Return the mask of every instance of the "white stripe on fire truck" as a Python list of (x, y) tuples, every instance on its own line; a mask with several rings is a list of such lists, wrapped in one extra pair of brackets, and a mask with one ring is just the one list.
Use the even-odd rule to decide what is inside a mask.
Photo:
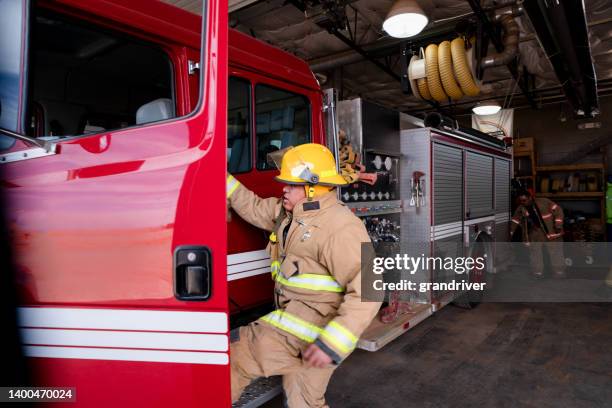
[(32, 357), (61, 358), (74, 359), (113, 360), (148, 362), (181, 363), (202, 364), (225, 365), (229, 364), (229, 355), (225, 353), (182, 351), (137, 350), (128, 349), (65, 347), (35, 346), (23, 346), (25, 356)]
[(271, 262), (269, 257), (262, 260), (258, 260), (254, 261), (237, 264), (232, 264), (234, 265), (228, 263), (228, 276), (233, 274), (251, 270), (265, 267), (269, 268)]
[(232, 265), (242, 263), (254, 261), (265, 259), (269, 259), (268, 253), (264, 250), (257, 250), (255, 251), (251, 251), (233, 254), (228, 255), (227, 260), (228, 265)]
[(269, 274), (270, 272), (270, 267), (269, 265), (264, 268), (255, 269), (238, 273), (228, 275), (228, 281), (231, 281), (245, 278), (253, 276), (265, 274)]
[(29, 345), (98, 347), (151, 349), (158, 350), (218, 351), (224, 352), (228, 350), (228, 336), (224, 334), (163, 333), (151, 332), (116, 331), (47, 329), (39, 329), (21, 328), (22, 344)]
[(265, 250), (256, 250), (228, 255), (227, 259), (228, 267), (227, 271), (228, 277), (228, 281), (236, 280), (258, 275), (265, 274), (270, 272), (270, 258), (268, 254)]
[(87, 308), (26, 307), (25, 307), (20, 307), (18, 311), (19, 323), (20, 327), (39, 328), (90, 329), (141, 331), (183, 332), (200, 333), (221, 333), (226, 334), (228, 330), (228, 318), (226, 313), (220, 312), (199, 312), (177, 311), (147, 310), (105, 309)]

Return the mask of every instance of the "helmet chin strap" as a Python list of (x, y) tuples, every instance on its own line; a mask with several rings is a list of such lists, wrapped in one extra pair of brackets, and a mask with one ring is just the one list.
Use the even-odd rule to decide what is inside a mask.
[(314, 197), (316, 192), (315, 187), (319, 180), (319, 176), (316, 174), (311, 172), (308, 167), (304, 167), (304, 168), (300, 174), (299, 177), (310, 184), (305, 185), (305, 191), (308, 201), (312, 201)]
[(307, 185), (303, 188), (305, 188), (306, 196), (308, 200), (308, 201), (312, 201), (315, 195), (315, 190), (314, 185)]

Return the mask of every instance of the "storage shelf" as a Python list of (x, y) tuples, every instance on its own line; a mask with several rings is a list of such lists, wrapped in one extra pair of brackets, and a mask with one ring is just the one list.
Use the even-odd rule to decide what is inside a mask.
[(604, 197), (604, 192), (559, 192), (557, 193), (535, 193), (536, 197), (555, 198), (599, 198)]
[(588, 170), (603, 170), (604, 168), (603, 163), (587, 163), (585, 164), (563, 165), (537, 166), (536, 169), (537, 172), (544, 172), (565, 171)]

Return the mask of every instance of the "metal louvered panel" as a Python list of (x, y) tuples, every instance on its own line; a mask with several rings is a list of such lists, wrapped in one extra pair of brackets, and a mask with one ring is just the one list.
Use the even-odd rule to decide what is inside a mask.
[(510, 162), (506, 160), (496, 159), (495, 162), (495, 212), (498, 213), (510, 212)]
[(434, 213), (434, 225), (441, 225), (462, 220), (462, 206), (463, 198), (462, 193), (463, 173), (462, 150), (437, 143), (433, 143), (433, 191)]
[(493, 157), (471, 152), (466, 152), (466, 218), (476, 218), (488, 215), (494, 214), (493, 185)]

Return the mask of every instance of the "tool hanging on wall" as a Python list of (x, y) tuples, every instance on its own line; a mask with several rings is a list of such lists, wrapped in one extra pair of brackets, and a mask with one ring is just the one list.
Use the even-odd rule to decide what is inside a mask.
[(411, 180), (411, 197), (409, 205), (412, 206), (420, 207), (424, 205), (424, 184), (425, 182), (423, 178), (425, 175), (425, 173), (420, 171), (414, 171)]

